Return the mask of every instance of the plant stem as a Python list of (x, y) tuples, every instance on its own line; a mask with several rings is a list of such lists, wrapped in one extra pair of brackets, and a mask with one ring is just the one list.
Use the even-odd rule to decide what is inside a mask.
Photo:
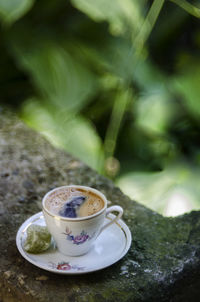
[(113, 108), (109, 125), (106, 133), (105, 142), (104, 147), (105, 145), (105, 158), (108, 158), (113, 156), (115, 150), (117, 138), (119, 131), (120, 126), (128, 104), (131, 98), (130, 92), (129, 90), (125, 91), (123, 90), (117, 94)]
[(190, 14), (198, 18), (200, 18), (200, 8), (198, 8), (193, 5), (185, 0), (169, 0), (172, 2), (176, 4), (186, 11)]
[[(115, 103), (112, 110), (111, 119), (107, 129), (104, 145), (105, 154), (105, 158), (112, 157), (115, 151), (116, 143), (121, 123), (125, 114), (128, 102), (130, 102), (131, 98), (131, 94), (129, 88), (126, 89), (128, 90), (124, 92), (120, 92), (116, 98)], [(141, 53), (144, 46), (155, 24), (161, 10), (165, 1), (166, 0), (154, 0), (154, 1), (145, 19), (140, 31), (136, 37), (133, 42), (133, 46), (131, 56), (133, 55), (135, 59), (133, 65), (134, 69), (137, 63), (139, 61), (137, 60)], [(130, 87), (132, 80), (131, 77), (124, 87)], [(135, 53), (132, 52), (135, 47)]]
[(133, 44), (136, 50), (136, 57), (138, 57), (140, 55), (143, 48), (155, 24), (161, 10), (164, 4), (165, 0), (154, 0), (153, 4), (152, 4), (150, 9), (139, 32), (134, 41)]

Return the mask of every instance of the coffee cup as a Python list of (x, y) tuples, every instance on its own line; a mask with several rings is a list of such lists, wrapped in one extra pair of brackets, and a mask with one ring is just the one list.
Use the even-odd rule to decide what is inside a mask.
[[(74, 185), (64, 186), (56, 188), (48, 192), (44, 197), (42, 201), (43, 212), (46, 224), (49, 231), (52, 236), (53, 237), (58, 249), (62, 254), (70, 256), (80, 256), (90, 251), (97, 237), (107, 228), (121, 218), (123, 210), (120, 206), (116, 205), (107, 208), (107, 200), (103, 193), (91, 187)], [(108, 217), (110, 212), (118, 212), (117, 216)], [(106, 217), (110, 219), (107, 221)]]

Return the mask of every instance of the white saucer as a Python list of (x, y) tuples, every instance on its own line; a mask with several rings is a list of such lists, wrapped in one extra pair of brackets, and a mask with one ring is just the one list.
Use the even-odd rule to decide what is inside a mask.
[[(24, 242), (27, 236), (26, 231), (31, 224), (35, 224), (44, 226), (45, 224), (44, 218), (42, 212), (39, 212), (28, 219), (22, 224), (17, 233), (16, 242), (18, 249), (22, 256), (31, 263), (38, 267), (51, 272), (63, 274), (82, 274), (96, 271), (107, 267), (113, 264), (122, 258), (128, 251), (131, 245), (131, 233), (127, 225), (122, 220), (118, 220), (118, 222), (113, 224), (102, 232), (96, 240), (92, 249), (87, 254), (77, 257), (65, 256), (59, 252), (53, 243), (47, 251), (39, 254), (35, 254), (27, 253), (23, 248)], [(110, 218), (116, 217), (112, 214), (109, 214)]]

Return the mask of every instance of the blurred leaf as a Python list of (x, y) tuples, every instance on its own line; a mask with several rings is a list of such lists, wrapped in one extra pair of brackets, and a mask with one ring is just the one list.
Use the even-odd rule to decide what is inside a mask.
[(89, 69), (79, 60), (68, 52), (67, 49), (52, 43), (40, 43), (39, 41), (35, 48), (27, 49), (18, 45), (18, 46), (14, 48), (16, 57), (22, 68), (29, 73), (36, 88), (50, 104), (59, 108), (59, 109), (66, 109), (70, 111), (77, 112), (81, 110), (90, 100), (90, 99), (96, 92), (98, 87), (95, 75), (91, 73)]
[(133, 111), (136, 112), (136, 125), (144, 130), (148, 133), (161, 134), (165, 134), (167, 131), (167, 129), (171, 123), (173, 118), (176, 107), (171, 101), (170, 95), (161, 87), (159, 91), (152, 93), (149, 92), (148, 94), (139, 98), (134, 106)]
[(105, 72), (108, 72), (117, 78), (117, 82), (120, 80), (124, 82), (125, 86), (127, 86), (127, 81), (132, 80), (134, 72), (134, 57), (132, 49), (132, 45), (131, 42), (123, 38), (119, 37), (120, 38), (113, 38), (108, 41), (101, 49), (101, 47), (85, 48), (87, 57), (89, 57), (95, 65), (99, 67), (103, 76), (105, 75)]
[(194, 66), (194, 61), (189, 61), (188, 63), (189, 67), (187, 66), (182, 70), (182, 74), (174, 77), (174, 80), (172, 80), (172, 85), (176, 92), (180, 93), (183, 97), (183, 102), (184, 100), (185, 105), (189, 110), (191, 114), (199, 120), (200, 112), (200, 97), (199, 99), (200, 91), (200, 66), (197, 61)]
[(103, 160), (102, 144), (100, 139), (92, 123), (87, 120), (79, 115), (72, 115), (68, 112), (64, 110), (60, 111), (53, 112), (49, 110), (41, 105), (41, 100), (35, 99), (28, 99), (24, 105), (20, 114), (23, 119), (29, 126), (42, 133), (51, 143), (60, 148), (64, 149), (80, 159), (91, 167), (97, 170), (101, 169), (103, 164), (102, 160)]
[(128, 195), (133, 199), (138, 201), (161, 214), (168, 215), (173, 215), (169, 208), (173, 206), (173, 203), (179, 207), (176, 212), (177, 215), (195, 209), (200, 209), (200, 204), (199, 200), (200, 188), (198, 183), (200, 176), (200, 169), (189, 165), (184, 164), (174, 163), (173, 166), (168, 166), (163, 172), (133, 172), (125, 174), (118, 178), (117, 183), (124, 193)]
[(20, 18), (30, 10), (34, 2), (34, 0), (0, 0), (0, 18), (1, 18), (3, 23), (8, 24), (10, 24), (14, 22)]
[(164, 89), (166, 92), (166, 88), (168, 81), (168, 79), (164, 72), (155, 65), (148, 58), (145, 60), (140, 60), (139, 64), (137, 64), (134, 70), (133, 78), (139, 86), (141, 90), (149, 94), (157, 93), (161, 91), (164, 92)]
[[(82, 43), (79, 43), (78, 46), (84, 54), (85, 58), (98, 68), (99, 73), (103, 75), (103, 77), (107, 77), (108, 73), (115, 78), (111, 81), (117, 83), (120, 79), (127, 87), (127, 81), (134, 81), (139, 87), (142, 91), (146, 91), (151, 93), (159, 91), (165, 89), (166, 85), (168, 82), (168, 78), (161, 69), (154, 64), (150, 59), (138, 58), (136, 64), (131, 42), (121, 37), (117, 38), (113, 38), (106, 42), (106, 45), (96, 47), (95, 45), (86, 45)], [(105, 80), (100, 79), (105, 82)]]
[(142, 21), (141, 10), (141, 4), (144, 4), (144, 1), (139, 2), (135, 0), (108, 0), (110, 1), (104, 0), (71, 0), (74, 6), (83, 12), (96, 21), (108, 21), (110, 26), (110, 31), (115, 35), (123, 34), (130, 28), (132, 33), (138, 29), (139, 29), (140, 25)]

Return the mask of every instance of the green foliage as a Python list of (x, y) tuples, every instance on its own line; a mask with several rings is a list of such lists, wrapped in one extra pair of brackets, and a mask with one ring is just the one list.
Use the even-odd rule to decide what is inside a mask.
[[(24, 121), (33, 128), (45, 135), (53, 144), (70, 152), (98, 171), (115, 179), (122, 189), (136, 199), (165, 214), (169, 214), (166, 209), (175, 196), (185, 195), (187, 209), (200, 207), (197, 201), (198, 190), (195, 190), (200, 171), (200, 142), (199, 102), (200, 60), (199, 56), (200, 38), (199, 21), (194, 17), (199, 17), (199, 8), (186, 1), (173, 0), (169, 1), (154, 0), (151, 4), (146, 0), (72, 0), (42, 1), (24, 0), (0, 0), (1, 39), (0, 60), (2, 68), (0, 73), (1, 99), (13, 106)], [(181, 190), (176, 195), (177, 188)]]
[(7, 24), (8, 25), (14, 22), (20, 18), (30, 10), (34, 2), (34, 0), (1, 0), (0, 3), (0, 17), (3, 23)]
[(21, 116), (27, 123), (31, 127), (42, 133), (45, 136), (56, 146), (74, 154), (76, 156), (83, 159), (85, 162), (93, 168), (98, 169), (102, 168), (103, 155), (102, 148), (102, 144), (101, 140), (95, 130), (93, 125), (86, 119), (79, 115), (70, 112), (66, 110), (52, 109), (49, 106), (46, 110), (46, 105), (42, 106), (43, 101), (36, 99), (29, 99), (24, 104), (21, 111)]
[(173, 216), (195, 209), (199, 209), (199, 202), (198, 202), (200, 191), (199, 183), (200, 169), (195, 168), (194, 166), (176, 162), (175, 164), (169, 166), (161, 172), (132, 172), (118, 178), (117, 183), (119, 186), (124, 188), (128, 195), (150, 208), (155, 209), (161, 214)]
[(176, 76), (174, 80), (174, 86), (175, 90), (183, 96), (183, 101), (188, 110), (194, 117), (194, 118), (199, 119), (200, 115), (200, 102), (199, 93), (200, 73), (200, 65), (197, 61), (195, 66), (194, 64), (193, 66), (194, 62), (192, 61), (190, 66), (186, 66), (187, 70), (188, 71)]
[(39, 93), (47, 99), (48, 103), (60, 110), (65, 108), (69, 111), (74, 113), (80, 111), (89, 101), (92, 95), (97, 92), (98, 84), (95, 75), (76, 57), (71, 55), (68, 49), (68, 44), (65, 48), (55, 44), (56, 43), (45, 43), (42, 41), (38, 41), (37, 45), (33, 46), (32, 44), (30, 48), (15, 44), (13, 46), (13, 50), (15, 50), (16, 57), (22, 69), (28, 72), (31, 76), (34, 86), (38, 88)]
[(137, 109), (136, 124), (137, 126), (147, 132), (157, 135), (162, 135), (166, 134), (169, 125), (173, 119), (173, 112), (175, 111), (174, 104), (170, 100), (170, 95), (165, 92), (161, 90), (162, 91), (155, 92), (151, 94), (140, 97), (135, 108), (136, 111)]
[(169, 0), (171, 1), (178, 5), (179, 6), (187, 12), (192, 15), (198, 18), (200, 18), (200, 8), (196, 7), (187, 1), (185, 0)]
[(105, 0), (71, 0), (74, 6), (89, 16), (89, 17), (98, 22), (101, 21), (108, 21), (111, 33), (115, 35), (122, 35), (129, 31), (132, 33), (136, 32), (136, 30), (139, 30), (139, 26), (143, 19), (141, 12), (141, 5), (143, 1), (139, 5), (139, 2), (135, 0), (123, 0), (125, 1), (117, 0), (111, 0), (109, 1)]

